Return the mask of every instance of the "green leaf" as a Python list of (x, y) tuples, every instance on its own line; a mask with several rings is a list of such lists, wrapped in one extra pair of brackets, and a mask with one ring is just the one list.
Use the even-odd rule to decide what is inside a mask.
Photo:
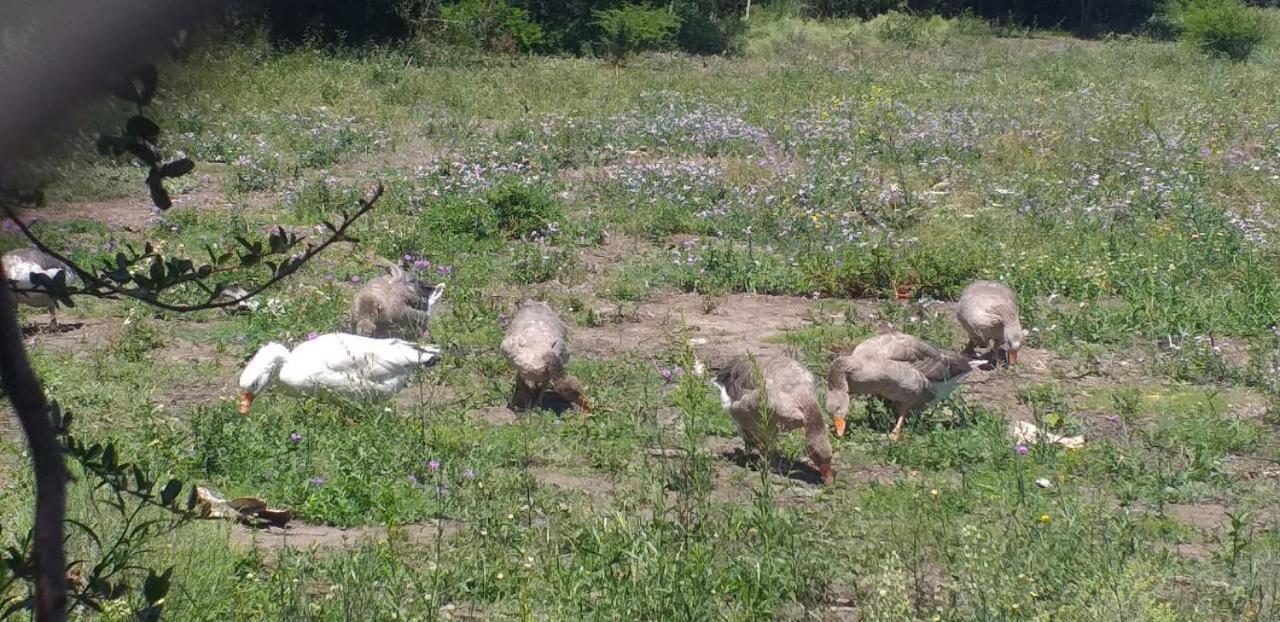
[(136, 139), (128, 142), (125, 146), (125, 149), (147, 165), (154, 168), (158, 162), (159, 156), (153, 146)]
[(153, 204), (162, 210), (166, 210), (172, 207), (172, 200), (169, 193), (162, 183), (163, 177), (157, 174), (160, 169), (155, 169), (152, 174), (148, 176), (146, 182)]
[(160, 495), (161, 503), (166, 506), (172, 505), (177, 496), (181, 491), (183, 487), (183, 483), (177, 479), (170, 479), (166, 484)]
[(154, 604), (160, 601), (166, 597), (169, 591), (172, 572), (172, 566), (160, 575), (155, 574), (154, 570), (148, 570), (148, 576), (144, 582), (143, 589), (143, 596), (149, 604)]
[(141, 115), (137, 115), (127, 120), (125, 128), (128, 135), (153, 143), (158, 139), (160, 133), (160, 129), (158, 125), (146, 117)]
[(180, 159), (171, 161), (163, 165), (160, 169), (161, 175), (165, 177), (179, 177), (189, 173), (195, 168), (195, 164), (190, 158), (182, 158)]

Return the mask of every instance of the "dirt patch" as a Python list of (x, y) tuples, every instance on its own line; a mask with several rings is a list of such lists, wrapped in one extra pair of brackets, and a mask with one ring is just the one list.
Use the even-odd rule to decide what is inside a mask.
[(837, 463), (835, 467), (835, 485), (856, 488), (860, 488), (870, 484), (889, 486), (903, 479), (917, 476), (919, 472), (905, 470), (892, 465), (855, 465), (843, 466)]
[(156, 359), (165, 361), (189, 363), (218, 363), (229, 367), (233, 361), (229, 356), (219, 354), (215, 348), (209, 344), (199, 343), (180, 338), (174, 338), (156, 352)]
[[(1116, 355), (1103, 356), (1084, 361), (1062, 356), (1050, 350), (1023, 347), (1019, 354), (1019, 361), (1017, 367), (999, 367), (993, 371), (974, 373), (964, 380), (960, 393), (966, 401), (1003, 412), (1011, 420), (1033, 421), (1034, 417), (1030, 406), (1019, 401), (1020, 390), (1038, 385), (1047, 384), (1055, 386), (1068, 403), (1078, 403), (1094, 393), (1106, 393), (1118, 388), (1166, 384), (1161, 379), (1145, 374), (1146, 362), (1141, 359), (1131, 359)], [(1086, 435), (1113, 432), (1119, 428), (1119, 421), (1105, 412), (1076, 412), (1086, 424), (1096, 424), (1101, 427), (1097, 430), (1087, 427)]]
[(1172, 545), (1171, 552), (1176, 556), (1180, 558), (1195, 561), (1203, 561), (1211, 559), (1219, 547), (1215, 544), (1199, 542), (1197, 543), (1183, 543)]
[(469, 412), (468, 417), (474, 420), (491, 425), (499, 426), (516, 424), (518, 420), (516, 413), (506, 406), (491, 406), (481, 410)]
[(198, 407), (233, 400), (238, 393), (233, 377), (224, 374), (218, 378), (195, 379), (187, 383), (166, 385), (160, 394), (153, 397), (153, 401), (167, 410), (182, 412), (191, 411)]
[[(1223, 458), (1224, 465), (1229, 471), (1232, 477), (1241, 480), (1252, 480), (1262, 478), (1280, 478), (1280, 465), (1271, 460), (1264, 459), (1257, 456), (1241, 456), (1229, 455)], [(1268, 450), (1269, 455), (1274, 455), (1274, 450)]]
[(597, 310), (597, 315), (609, 322), (599, 327), (577, 327), (573, 333), (574, 349), (589, 357), (610, 358), (636, 352), (654, 352), (656, 344), (668, 343), (684, 322), (688, 329), (690, 341), (696, 354), (709, 365), (713, 366), (743, 352), (782, 352), (784, 347), (769, 342), (770, 337), (809, 325), (810, 311), (818, 302), (794, 297), (735, 294), (708, 301), (698, 294), (665, 294), (620, 312), (617, 308)]
[(1225, 405), (1224, 415), (1247, 420), (1255, 420), (1267, 417), (1271, 407), (1270, 401), (1265, 396), (1249, 390), (1227, 390), (1224, 395)]
[[(113, 231), (140, 232), (149, 226), (148, 220), (159, 212), (144, 194), (130, 197), (101, 201), (51, 204), (23, 210), (19, 213), (19, 217), (28, 224), (39, 221), (49, 222), (90, 221), (101, 223)], [(175, 197), (176, 205), (180, 197)]]
[[(603, 244), (584, 248), (579, 254), (578, 262), (587, 274), (599, 276), (605, 276), (611, 268), (625, 258), (639, 256), (655, 246), (637, 238), (619, 232), (605, 231)], [(595, 285), (594, 279), (586, 279), (588, 285)]]
[[(66, 327), (58, 332), (36, 331), (28, 338), (27, 344), (30, 349), (42, 348), (60, 354), (69, 354), (86, 355), (91, 351), (105, 347), (115, 342), (123, 327), (123, 320), (119, 318), (91, 318), (75, 319), (69, 318), (64, 315), (62, 321)], [(42, 320), (48, 316), (36, 316)]]
[[(241, 549), (255, 548), (264, 553), (273, 554), (284, 549), (326, 551), (338, 551), (387, 540), (389, 532), (386, 526), (375, 526), (344, 528), (303, 523), (294, 523), (288, 527), (282, 528), (273, 527), (262, 529), (235, 526), (230, 535), (232, 545)], [(454, 521), (444, 521), (443, 523), (431, 522), (406, 525), (394, 528), (396, 534), (412, 545), (417, 546), (433, 543), (438, 535), (449, 536), (461, 531), (462, 524)]]
[(1164, 504), (1164, 511), (1165, 515), (1176, 520), (1181, 523), (1203, 530), (1214, 530), (1230, 522), (1227, 513), (1231, 509), (1223, 505), (1210, 503), (1203, 504)]
[(583, 494), (602, 500), (610, 499), (615, 488), (614, 483), (600, 477), (576, 475), (555, 470), (548, 467), (535, 467), (530, 470), (531, 474), (540, 485), (566, 490)]

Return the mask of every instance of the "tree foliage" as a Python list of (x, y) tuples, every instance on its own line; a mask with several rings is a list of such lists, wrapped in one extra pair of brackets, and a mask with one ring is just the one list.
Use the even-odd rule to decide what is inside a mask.
[(601, 43), (606, 56), (615, 62), (620, 62), (636, 52), (655, 49), (664, 49), (671, 46), (681, 24), (681, 18), (664, 9), (629, 4), (622, 7), (594, 12), (594, 23), (601, 33)]

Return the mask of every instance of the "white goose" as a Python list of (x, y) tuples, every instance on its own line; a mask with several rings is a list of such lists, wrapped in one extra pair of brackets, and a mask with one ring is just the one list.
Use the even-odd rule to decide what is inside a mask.
[(38, 287), (32, 281), (32, 275), (41, 274), (52, 279), (65, 272), (66, 283), (71, 286), (79, 281), (76, 275), (62, 262), (35, 248), (13, 250), (0, 257), (5, 278), (12, 282), (16, 300), (21, 303), (29, 306), (46, 308), (50, 314), (50, 327), (57, 327), (56, 312), (57, 301), (53, 296), (37, 291), (29, 291)]
[(441, 352), (437, 346), (425, 346), (398, 339), (377, 339), (342, 333), (329, 333), (303, 342), (290, 351), (283, 345), (273, 342), (262, 347), (247, 364), (238, 382), (241, 389), (240, 414), (247, 414), (254, 398), (276, 383), (283, 385), (287, 392), (302, 395), (330, 394), (365, 402), (373, 402), (389, 399), (406, 386), (417, 366), (433, 364)]

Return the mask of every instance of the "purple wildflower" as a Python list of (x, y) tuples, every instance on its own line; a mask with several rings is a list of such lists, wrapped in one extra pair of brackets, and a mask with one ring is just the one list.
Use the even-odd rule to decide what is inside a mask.
[(462, 474), (463, 478), (467, 480), (473, 480), (476, 475), (472, 469), (465, 469)]
[(1028, 446), (1020, 444), (1015, 448), (1015, 452), (1019, 455), (1026, 455), (1029, 451)]
[(316, 476), (309, 480), (310, 485), (314, 487), (319, 487), (325, 485), (325, 478), (320, 476)]
[(307, 340), (311, 340), (316, 339), (319, 335), (316, 331), (312, 331), (307, 334)]
[(405, 254), (404, 256), (403, 254), (402, 260), (407, 263), (411, 263), (415, 261), (413, 256), (409, 254)]
[(290, 442), (295, 443), (299, 443), (302, 439), (302, 435), (296, 432), (292, 432), (289, 437)]
[(361, 278), (357, 275), (352, 275), (354, 276), (351, 276), (350, 280), (352, 284), (358, 284), (361, 282)]
[(417, 270), (422, 271), (429, 270), (432, 264), (429, 260), (425, 259), (417, 259), (412, 262), (413, 267)]
[(433, 472), (439, 471), (441, 465), (438, 460), (432, 459), (428, 464), (429, 469)]
[(443, 275), (449, 275), (453, 272), (451, 266), (446, 265), (442, 265), (437, 267), (438, 274)]
[(672, 381), (674, 375), (672, 370), (664, 367), (660, 369), (660, 373), (664, 381), (668, 383)]

